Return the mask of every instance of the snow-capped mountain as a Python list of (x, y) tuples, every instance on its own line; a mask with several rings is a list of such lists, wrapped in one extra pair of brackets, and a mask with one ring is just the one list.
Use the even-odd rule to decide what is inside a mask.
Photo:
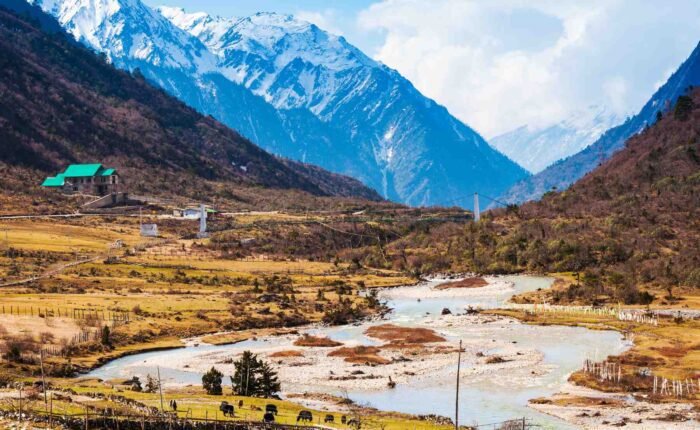
[(576, 112), (558, 123), (545, 127), (537, 127), (523, 126), (489, 140), (490, 144), (533, 173), (538, 173), (555, 162), (578, 152), (595, 142), (605, 131), (623, 122), (623, 119), (599, 106), (591, 106), (587, 109)]
[(147, 79), (201, 112), (212, 115), (271, 152), (353, 176), (381, 192), (385, 197), (412, 205), (459, 204), (469, 208), (473, 191), (496, 195), (527, 175), (526, 171), (491, 147), (473, 130), (449, 114), (446, 109), (421, 94), (397, 72), (369, 58), (342, 38), (328, 33), (314, 25), (286, 15), (262, 13), (246, 18), (225, 19), (168, 8), (153, 11), (138, 0), (32, 0), (58, 18), (59, 22), (80, 41), (105, 54), (116, 66), (130, 70), (138, 69)]
[(697, 87), (700, 83), (700, 45), (699, 43), (690, 55), (671, 76), (664, 85), (660, 87), (638, 113), (621, 124), (608, 130), (593, 143), (581, 151), (550, 166), (544, 170), (517, 183), (502, 196), (500, 200), (514, 203), (537, 199), (547, 192), (553, 189), (561, 190), (565, 189), (623, 148), (626, 140), (656, 122), (659, 114), (667, 114), (678, 98), (687, 92), (690, 87)]

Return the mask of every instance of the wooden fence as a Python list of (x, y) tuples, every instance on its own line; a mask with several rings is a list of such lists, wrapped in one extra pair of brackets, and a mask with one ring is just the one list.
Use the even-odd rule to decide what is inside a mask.
[(507, 304), (502, 307), (506, 309), (524, 310), (536, 314), (542, 314), (546, 313), (571, 315), (592, 316), (599, 316), (610, 317), (622, 321), (631, 321), (648, 325), (658, 326), (659, 318), (659, 314), (653, 311), (649, 312), (644, 310), (631, 310), (619, 308), (609, 307), (575, 306), (542, 304)]
[(77, 308), (43, 307), (12, 305), (1, 304), (0, 307), (0, 314), (6, 315), (29, 316), (34, 316), (50, 318), (67, 318), (79, 320), (107, 322), (114, 326), (122, 325), (129, 322), (132, 314), (128, 311), (117, 311), (101, 309)]
[[(635, 371), (635, 377), (645, 379), (651, 388), (647, 389), (650, 395), (664, 397), (691, 398), (700, 392), (700, 378), (688, 378), (681, 380), (668, 379), (654, 375), (648, 368), (637, 368)], [(624, 382), (625, 377), (622, 371), (622, 367), (619, 363), (606, 361), (600, 362), (596, 362), (586, 359), (581, 370), (585, 373), (593, 376), (601, 381), (610, 382), (618, 384)]]

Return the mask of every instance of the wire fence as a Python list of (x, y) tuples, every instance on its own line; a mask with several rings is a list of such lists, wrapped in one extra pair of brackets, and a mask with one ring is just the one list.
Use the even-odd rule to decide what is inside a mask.
[(32, 423), (36, 429), (37, 424), (53, 428), (58, 427), (70, 430), (89, 430), (104, 429), (127, 430), (293, 430), (324, 429), (313, 425), (291, 425), (248, 421), (201, 418), (186, 418), (178, 417), (173, 414), (165, 414), (158, 416), (86, 413), (82, 414), (59, 414), (47, 412), (36, 412), (29, 414), (18, 411), (12, 412), (0, 412), (0, 416), (8, 420), (23, 423)]
[[(232, 419), (179, 417), (175, 414), (165, 413), (158, 415), (146, 415), (103, 413), (63, 414), (48, 412), (34, 412), (30, 414), (18, 411), (4, 412), (0, 411), (0, 417), (17, 422), (33, 423), (35, 428), (39, 428), (37, 424), (53, 428), (57, 426), (70, 430), (110, 429), (121, 430), (293, 430), (328, 429), (329, 427), (309, 423), (300, 425), (269, 423), (255, 421)], [(542, 428), (527, 418), (519, 418), (510, 420), (477, 425), (459, 425), (460, 430), (530, 430)], [(368, 429), (373, 427), (368, 427), (366, 422), (362, 422), (361, 427)], [(361, 428), (352, 426), (348, 428)]]
[(78, 307), (71, 308), (51, 307), (43, 307), (28, 305), (10, 305), (2, 304), (0, 307), (0, 314), (5, 315), (28, 316), (35, 316), (43, 318), (60, 318), (107, 323), (116, 326), (128, 323), (131, 319), (131, 312), (122, 310), (93, 309)]

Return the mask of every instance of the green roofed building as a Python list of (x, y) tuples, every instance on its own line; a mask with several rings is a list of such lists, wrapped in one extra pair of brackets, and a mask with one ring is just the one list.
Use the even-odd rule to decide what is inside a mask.
[(59, 189), (66, 193), (79, 193), (99, 196), (103, 196), (118, 192), (118, 188), (120, 184), (119, 176), (117, 172), (114, 168), (105, 168), (100, 164), (71, 164), (63, 172), (51, 177), (47, 177), (42, 184), (43, 187)]

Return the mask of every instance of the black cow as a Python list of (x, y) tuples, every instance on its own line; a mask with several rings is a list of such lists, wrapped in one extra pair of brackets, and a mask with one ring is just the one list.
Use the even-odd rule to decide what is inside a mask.
[(267, 404), (265, 409), (266, 413), (271, 413), (275, 415), (277, 415), (278, 414), (278, 410), (276, 405), (272, 404)]
[(235, 416), (234, 410), (234, 406), (225, 401), (222, 401), (220, 405), (219, 409), (223, 414), (226, 418), (226, 416), (233, 417)]
[(347, 421), (347, 425), (350, 427), (355, 427), (356, 429), (360, 429), (361, 427), (361, 423), (359, 419), (353, 418)]
[(341, 417), (341, 422), (342, 424), (346, 424), (347, 419), (345, 415), (344, 415), (342, 416)]
[(334, 421), (334, 416), (329, 414), (327, 414), (324, 419), (324, 422), (327, 423), (333, 423)]
[(297, 417), (297, 422), (302, 421), (312, 422), (313, 421), (313, 417), (311, 412), (307, 410), (304, 410), (300, 411)]
[(268, 423), (274, 423), (275, 421), (275, 415), (272, 413), (268, 412), (264, 414), (263, 418), (263, 422)]

